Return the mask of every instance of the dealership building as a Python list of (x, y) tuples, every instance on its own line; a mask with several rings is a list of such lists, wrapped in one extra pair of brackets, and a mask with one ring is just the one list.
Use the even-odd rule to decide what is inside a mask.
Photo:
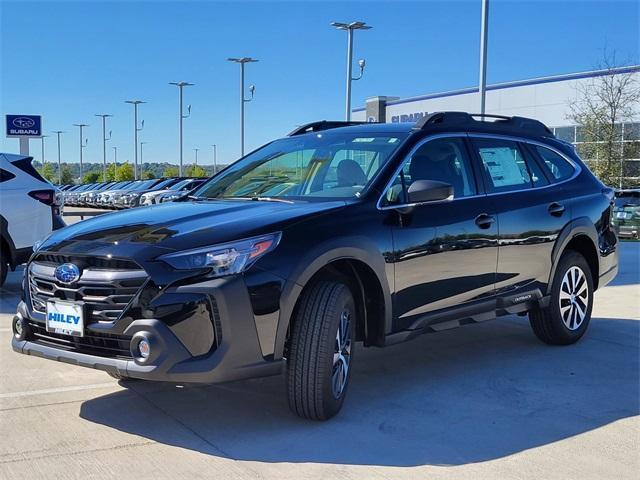
[[(552, 76), (487, 85), (486, 94), (486, 113), (510, 116), (523, 116), (538, 119), (554, 130), (557, 137), (575, 144), (579, 149), (582, 142), (580, 129), (569, 120), (571, 103), (578, 98), (579, 87), (585, 87), (604, 75), (632, 74), (640, 84), (640, 65), (636, 65), (608, 70), (599, 70)], [(477, 87), (473, 87), (405, 98), (378, 96), (367, 99), (366, 106), (354, 109), (352, 113), (353, 120), (376, 122), (390, 122), (394, 123), (415, 122), (428, 113), (439, 111), (458, 111), (477, 112), (479, 108), (479, 91)], [(640, 143), (640, 119), (619, 126), (623, 144), (626, 151), (623, 177), (632, 184), (640, 182), (640, 148), (635, 147)], [(638, 113), (640, 117), (640, 105)]]

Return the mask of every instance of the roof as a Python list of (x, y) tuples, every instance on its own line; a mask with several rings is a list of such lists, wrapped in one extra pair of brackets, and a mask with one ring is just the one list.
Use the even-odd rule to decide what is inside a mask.
[[(533, 85), (589, 78), (594, 78), (607, 75), (640, 72), (640, 65), (631, 65), (633, 66), (618, 67), (610, 69), (604, 69), (557, 75), (538, 77), (532, 79), (518, 80), (487, 85), (487, 91), (519, 87)], [(459, 89), (393, 100), (386, 101), (386, 106), (413, 102), (422, 100), (426, 100), (454, 96), (479, 92), (479, 87), (470, 87)], [(354, 112), (365, 111), (367, 107), (359, 107), (352, 110)]]

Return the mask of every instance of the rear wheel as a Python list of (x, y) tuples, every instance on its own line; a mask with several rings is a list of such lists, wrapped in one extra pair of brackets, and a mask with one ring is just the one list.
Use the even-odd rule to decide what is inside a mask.
[(304, 418), (315, 420), (326, 420), (338, 413), (343, 404), (351, 374), (354, 332), (356, 317), (355, 303), (349, 287), (343, 283), (330, 281), (320, 281), (303, 293), (294, 323), (289, 349), (287, 371), (287, 384), (289, 407), (298, 415)]
[(580, 339), (586, 331), (590, 321), (593, 303), (593, 281), (590, 268), (583, 256), (573, 251), (567, 251), (560, 259), (553, 281), (549, 305), (543, 309), (538, 309), (529, 313), (529, 319), (533, 330), (537, 337), (545, 343), (557, 345), (566, 345), (574, 343)]

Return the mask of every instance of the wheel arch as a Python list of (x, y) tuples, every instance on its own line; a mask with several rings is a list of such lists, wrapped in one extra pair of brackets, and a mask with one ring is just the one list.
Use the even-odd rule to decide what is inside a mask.
[(581, 254), (585, 259), (590, 268), (594, 286), (594, 290), (598, 288), (600, 268), (600, 263), (598, 249), (598, 234), (592, 222), (587, 217), (581, 217), (570, 222), (560, 233), (552, 252), (552, 266), (547, 287), (547, 295), (551, 290), (553, 281), (558, 263), (564, 252), (568, 250), (572, 250)]
[(390, 289), (386, 277), (386, 262), (372, 241), (363, 237), (353, 237), (347, 243), (343, 237), (339, 242), (333, 241), (309, 252), (298, 262), (298, 267), (286, 282), (281, 297), (281, 307), (276, 336), (274, 355), (276, 359), (283, 356), (288, 335), (301, 296), (305, 290), (317, 280), (329, 278), (344, 279), (352, 290), (359, 310), (359, 329), (357, 333), (366, 345), (383, 345), (385, 336), (390, 331), (392, 318)]

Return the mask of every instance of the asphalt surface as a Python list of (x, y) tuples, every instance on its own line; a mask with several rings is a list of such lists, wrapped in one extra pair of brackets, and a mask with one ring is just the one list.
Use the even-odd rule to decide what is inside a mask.
[(613, 284), (597, 292), (591, 327), (580, 343), (567, 347), (551, 347), (540, 343), (533, 335), (525, 318), (516, 316), (421, 337), (411, 342), (384, 349), (358, 349), (349, 395), (341, 414), (327, 423), (313, 423), (296, 418), (287, 409), (283, 378), (276, 377), (200, 387), (133, 382), (124, 387), (102, 372), (17, 354), (10, 349), (10, 320), (17, 304), (21, 272), (11, 273), (0, 299), (0, 479), (186, 478), (363, 479), (403, 478), (524, 479), (640, 479), (639, 363), (640, 329), (640, 243), (622, 243), (621, 271)]

